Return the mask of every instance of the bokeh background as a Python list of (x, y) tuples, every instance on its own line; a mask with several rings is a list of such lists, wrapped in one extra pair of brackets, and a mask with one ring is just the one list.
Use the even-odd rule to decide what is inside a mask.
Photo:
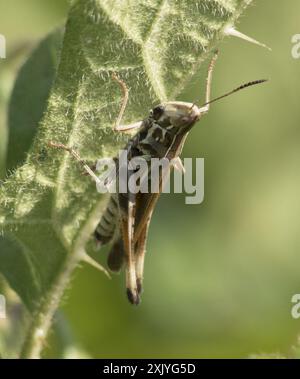
[[(183, 157), (205, 157), (205, 201), (199, 205), (185, 205), (184, 194), (162, 195), (154, 215), (149, 238), (145, 272), (145, 290), (142, 303), (138, 308), (129, 305), (124, 294), (124, 275), (115, 276), (111, 282), (94, 269), (85, 266), (77, 270), (59, 313), (44, 355), (48, 357), (67, 356), (82, 356), (115, 358), (196, 357), (246, 357), (256, 354), (290, 354), (300, 332), (300, 321), (291, 317), (292, 295), (300, 292), (300, 173), (300, 111), (299, 104), (300, 82), (300, 60), (293, 59), (291, 37), (300, 32), (300, 3), (296, 0), (285, 2), (256, 0), (240, 20), (239, 29), (272, 47), (272, 52), (233, 38), (227, 38), (220, 46), (221, 54), (214, 74), (213, 94), (217, 96), (243, 82), (266, 77), (271, 79), (268, 84), (244, 91), (212, 106), (209, 114), (193, 130), (184, 148)], [(0, 60), (0, 172), (4, 174), (7, 137), (6, 109), (11, 89), (19, 68), (39, 40), (65, 20), (69, 3), (64, 0), (0, 0), (0, 33), (5, 35), (7, 40), (7, 60)], [(188, 88), (181, 100), (193, 100), (203, 94), (204, 68), (192, 87)]]

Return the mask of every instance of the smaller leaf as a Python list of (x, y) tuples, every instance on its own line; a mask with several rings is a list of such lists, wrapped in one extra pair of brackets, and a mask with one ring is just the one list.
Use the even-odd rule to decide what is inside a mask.
[(37, 130), (40, 121), (47, 107), (47, 102), (56, 72), (59, 59), (59, 53), (62, 41), (63, 31), (64, 30), (60, 29), (55, 31), (45, 38), (36, 48), (20, 70), (13, 89), (9, 106), (8, 116), (9, 134), (9, 142), (7, 154), (7, 169), (13, 169), (25, 160), (26, 154), (30, 147)]
[(31, 300), (33, 296), (35, 297), (38, 295), (39, 291), (34, 282), (30, 274), (31, 270), (29, 261), (19, 244), (15, 240), (9, 239), (6, 235), (6, 238), (0, 237), (0, 270), (5, 276), (11, 287), (20, 295), (22, 299), (29, 309), (31, 308)]

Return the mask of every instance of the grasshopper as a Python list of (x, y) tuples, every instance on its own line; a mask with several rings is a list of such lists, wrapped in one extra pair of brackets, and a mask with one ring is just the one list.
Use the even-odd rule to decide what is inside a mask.
[[(128, 160), (138, 156), (145, 157), (149, 160), (153, 158), (167, 158), (171, 166), (179, 170), (184, 170), (180, 157), (183, 146), (190, 131), (199, 119), (209, 111), (210, 104), (247, 87), (265, 82), (265, 79), (248, 82), (223, 95), (212, 100), (210, 100), (212, 75), (218, 53), (216, 51), (208, 67), (206, 82), (205, 104), (199, 106), (194, 103), (175, 101), (166, 102), (155, 106), (144, 120), (127, 125), (120, 125), (128, 100), (128, 89), (126, 85), (120, 78), (113, 74), (113, 78), (120, 86), (123, 93), (123, 99), (120, 111), (114, 128), (115, 132), (126, 132), (130, 130), (137, 130), (136, 134), (131, 138), (125, 147)], [(119, 272), (125, 263), (127, 296), (131, 304), (139, 305), (142, 288), (144, 264), (147, 236), (152, 214), (161, 191), (163, 178), (163, 172), (159, 178), (159, 189), (156, 193), (128, 192), (111, 194), (107, 207), (94, 232), (94, 237), (101, 246), (112, 242), (112, 246), (108, 258), (108, 268), (114, 272)], [(62, 144), (50, 142), (50, 146), (66, 150), (74, 156), (83, 166), (86, 172), (97, 182), (97, 177), (92, 169), (83, 161), (75, 150)], [(129, 169), (127, 178), (133, 173)]]

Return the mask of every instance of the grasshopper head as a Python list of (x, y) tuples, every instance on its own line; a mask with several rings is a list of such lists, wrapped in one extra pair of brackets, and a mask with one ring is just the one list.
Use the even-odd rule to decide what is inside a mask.
[(207, 101), (199, 107), (194, 103), (175, 101), (163, 103), (157, 106), (151, 110), (150, 114), (150, 118), (154, 120), (158, 124), (162, 127), (168, 127), (172, 126), (178, 128), (186, 128), (190, 129), (200, 118), (203, 114), (207, 113), (210, 104), (215, 102), (241, 90), (251, 86), (266, 82), (266, 79), (260, 79), (243, 84), (229, 92), (212, 100)]
[(153, 108), (150, 112), (150, 117), (154, 119), (161, 127), (165, 127), (172, 126), (179, 128), (189, 125), (193, 125), (196, 121), (198, 121), (201, 115), (200, 109), (194, 104), (186, 102), (175, 101), (173, 102), (167, 102), (159, 105)]

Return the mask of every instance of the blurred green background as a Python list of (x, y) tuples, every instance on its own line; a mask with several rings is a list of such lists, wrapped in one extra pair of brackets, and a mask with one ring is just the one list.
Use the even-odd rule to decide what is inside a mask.
[[(205, 202), (199, 205), (185, 205), (184, 194), (163, 195), (154, 214), (148, 244), (145, 272), (145, 290), (141, 306), (136, 308), (129, 305), (124, 294), (123, 275), (114, 277), (111, 281), (92, 268), (84, 266), (76, 272), (60, 312), (58, 325), (51, 334), (45, 357), (57, 357), (67, 343), (71, 357), (74, 346), (80, 346), (87, 356), (112, 358), (141, 357), (246, 357), (254, 353), (289, 353), (300, 331), (300, 321), (291, 317), (292, 295), (300, 292), (300, 202), (299, 195), (300, 137), (299, 80), (300, 60), (293, 59), (291, 37), (300, 32), (300, 3), (296, 0), (285, 2), (257, 1), (244, 14), (238, 28), (271, 47), (272, 52), (233, 38), (227, 38), (220, 46), (221, 54), (214, 74), (213, 95), (217, 96), (243, 82), (266, 77), (272, 79), (268, 84), (247, 90), (213, 105), (210, 112), (193, 130), (184, 148), (183, 157), (205, 157)], [(33, 46), (50, 31), (64, 22), (68, 7), (66, 0), (0, 0), (0, 33), (5, 35), (7, 40), (7, 59), (0, 61), (0, 169), (4, 172), (7, 135), (6, 111), (9, 95), (19, 67), (29, 54)], [(193, 100), (203, 95), (204, 69), (193, 87), (188, 89), (181, 100)]]

